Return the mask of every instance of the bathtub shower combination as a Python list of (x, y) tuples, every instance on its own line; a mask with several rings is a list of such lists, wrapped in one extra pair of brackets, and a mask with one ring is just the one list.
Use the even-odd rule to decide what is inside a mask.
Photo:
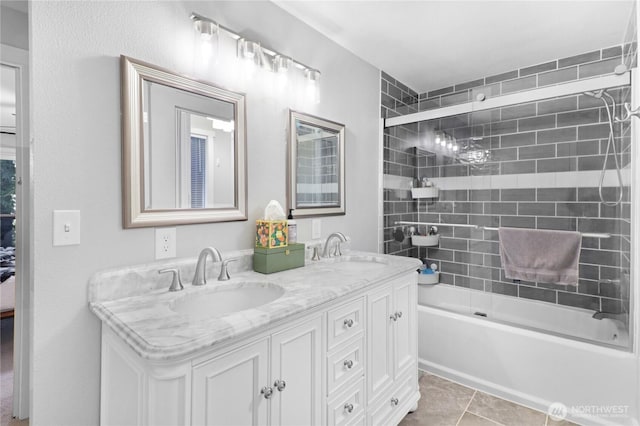
[[(638, 77), (623, 64), (602, 75), (546, 86), (540, 73), (533, 89), (508, 91), (506, 82), (470, 88), (455, 101), (446, 89), (418, 96), (418, 103), (388, 110), (384, 127), (384, 252), (420, 258), (428, 265), (435, 264), (439, 283), (419, 287), (419, 352), (420, 368), (544, 411), (555, 401), (569, 407), (568, 417), (585, 424), (635, 424), (637, 367), (633, 353), (633, 278), (631, 208), (635, 185), (632, 166), (635, 149), (631, 136), (635, 120), (628, 105), (638, 105), (631, 82)], [(576, 231), (582, 233), (578, 285), (518, 281), (506, 278), (501, 266), (499, 227)], [(427, 235), (430, 231), (439, 235), (435, 246), (411, 235)], [(424, 183), (432, 189), (421, 194), (409, 190)], [(617, 415), (602, 415), (602, 407), (616, 407)], [(385, 85), (397, 84), (383, 74), (383, 105)]]

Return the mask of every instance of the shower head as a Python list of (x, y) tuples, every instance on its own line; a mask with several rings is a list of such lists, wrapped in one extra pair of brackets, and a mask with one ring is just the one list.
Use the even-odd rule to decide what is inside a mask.
[(604, 91), (604, 89), (603, 89), (593, 92), (590, 91), (584, 92), (584, 96), (585, 95), (599, 99), (601, 99), (603, 95)]

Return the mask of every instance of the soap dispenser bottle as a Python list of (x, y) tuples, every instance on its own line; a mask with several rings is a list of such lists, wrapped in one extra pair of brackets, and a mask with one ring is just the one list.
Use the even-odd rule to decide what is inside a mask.
[(292, 212), (295, 209), (291, 209), (290, 208), (287, 222), (288, 228), (288, 239), (289, 243), (296, 243), (297, 241), (297, 224), (293, 217)]

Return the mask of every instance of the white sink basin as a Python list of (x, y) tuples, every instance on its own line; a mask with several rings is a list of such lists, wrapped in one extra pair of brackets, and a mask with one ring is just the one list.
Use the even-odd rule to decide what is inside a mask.
[(279, 298), (285, 293), (282, 287), (269, 283), (258, 283), (245, 282), (235, 284), (230, 286), (226, 285), (203, 292), (194, 292), (173, 302), (170, 307), (174, 312), (197, 318), (215, 317), (257, 307), (271, 302)]
[(387, 267), (388, 263), (385, 259), (375, 258), (376, 257), (353, 256), (343, 256), (335, 258), (332, 262), (327, 262), (327, 267), (336, 271), (347, 272), (369, 272), (373, 270), (375, 271), (383, 269)]

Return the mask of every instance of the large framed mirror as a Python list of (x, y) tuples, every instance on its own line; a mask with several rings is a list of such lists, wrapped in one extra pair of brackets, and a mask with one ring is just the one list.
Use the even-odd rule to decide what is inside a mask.
[(288, 178), (287, 203), (289, 209), (295, 209), (295, 218), (304, 217), (345, 214), (345, 174), (344, 159), (345, 125), (295, 111), (289, 111), (289, 121), (288, 162), (287, 172)]
[(247, 220), (247, 202), (245, 104), (244, 95), (219, 88), (209, 83), (194, 80), (167, 70), (122, 55), (121, 60), (123, 124), (123, 223), (125, 228), (160, 226), (197, 223)]

